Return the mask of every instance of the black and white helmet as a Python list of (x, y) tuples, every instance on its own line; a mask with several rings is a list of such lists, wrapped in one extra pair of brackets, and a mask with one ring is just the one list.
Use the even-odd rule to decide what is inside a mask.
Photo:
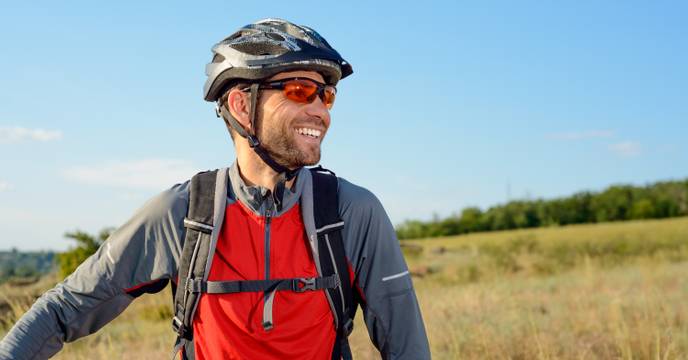
[(321, 73), (328, 84), (335, 85), (341, 79), (353, 73), (351, 65), (346, 61), (315, 31), (309, 27), (297, 25), (284, 20), (269, 18), (245, 26), (233, 34), (221, 41), (212, 48), (213, 60), (206, 67), (207, 80), (204, 87), (204, 100), (209, 101), (217, 101), (225, 91), (239, 81), (250, 82), (267, 78), (281, 72), (293, 70), (312, 70)]

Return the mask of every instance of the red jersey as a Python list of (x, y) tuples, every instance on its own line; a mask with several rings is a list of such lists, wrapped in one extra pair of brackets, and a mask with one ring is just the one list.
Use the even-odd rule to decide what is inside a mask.
[[(228, 294), (202, 294), (193, 323), (196, 359), (330, 359), (336, 336), (333, 317), (324, 290), (298, 293), (290, 291), (276, 291), (273, 304), (273, 328), (265, 331), (262, 324), (264, 297), (263, 292), (244, 292)], [(257, 215), (238, 201), (227, 206), (223, 223), (207, 281), (249, 280), (283, 278), (314, 277), (318, 275), (305, 233), (299, 204), (293, 206), (281, 216)]]

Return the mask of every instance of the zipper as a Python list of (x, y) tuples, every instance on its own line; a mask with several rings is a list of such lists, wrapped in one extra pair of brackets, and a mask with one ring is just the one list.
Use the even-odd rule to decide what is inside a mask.
[[(265, 213), (265, 217), (264, 248), (265, 246), (264, 253), (265, 253), (264, 264), (265, 280), (270, 280), (270, 231), (271, 219), (273, 215), (272, 210), (273, 206), (272, 195), (269, 190), (266, 195), (267, 197), (266, 201), (267, 201)], [(265, 294), (265, 300), (269, 294), (267, 291)]]
[(270, 256), (270, 226), (272, 214), (272, 210), (268, 209), (265, 214), (265, 238), (264, 242), (265, 250), (265, 279), (269, 281), (270, 268), (269, 264)]
[[(270, 231), (271, 219), (273, 215), (273, 207), (274, 205), (270, 191), (266, 193), (265, 219), (264, 242), (264, 255), (265, 253), (264, 264), (265, 280), (270, 280)], [(263, 312), (263, 329), (266, 331), (271, 330), (273, 326), (272, 308), (273, 304), (274, 290), (270, 292), (268, 291), (264, 291)]]

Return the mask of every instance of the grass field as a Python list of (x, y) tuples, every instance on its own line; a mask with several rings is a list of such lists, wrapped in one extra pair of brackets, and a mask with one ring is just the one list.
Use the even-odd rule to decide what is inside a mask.
[[(407, 241), (404, 249), (411, 269), (435, 359), (688, 359), (688, 261), (688, 218), (603, 224), (476, 234), (457, 237)], [(56, 359), (126, 358), (169, 358), (173, 336), (169, 327), (170, 295), (165, 292), (137, 300), (127, 311), (97, 334), (67, 345)], [(37, 291), (45, 287), (49, 280), (21, 288), (2, 285), (0, 293), (13, 308), (1, 319), (6, 326), (22, 313)], [(356, 359), (380, 358), (371, 345), (359, 313), (351, 344)]]

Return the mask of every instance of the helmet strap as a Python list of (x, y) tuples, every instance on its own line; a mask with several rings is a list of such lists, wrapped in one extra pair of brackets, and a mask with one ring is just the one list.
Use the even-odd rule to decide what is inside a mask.
[(254, 135), (256, 134), (256, 111), (258, 99), (258, 91), (260, 84), (258, 83), (253, 83), (250, 87), (250, 109), (249, 118), (251, 126), (251, 130)]
[(268, 152), (261, 144), (256, 134), (256, 110), (257, 104), (259, 83), (253, 83), (250, 88), (250, 111), (249, 116), (251, 127), (250, 131), (246, 131), (238, 122), (227, 110), (225, 106), (217, 106), (216, 111), (218, 117), (222, 117), (225, 121), (228, 121), (230, 126), (235, 129), (240, 136), (247, 139), (249, 145), (262, 160), (266, 164), (280, 175), (274, 190), (273, 188), (273, 194), (277, 210), (280, 211), (282, 206), (282, 196), (283, 196), (286, 182), (294, 178), (300, 169), (300, 168), (292, 170), (278, 163), (272, 158)]

